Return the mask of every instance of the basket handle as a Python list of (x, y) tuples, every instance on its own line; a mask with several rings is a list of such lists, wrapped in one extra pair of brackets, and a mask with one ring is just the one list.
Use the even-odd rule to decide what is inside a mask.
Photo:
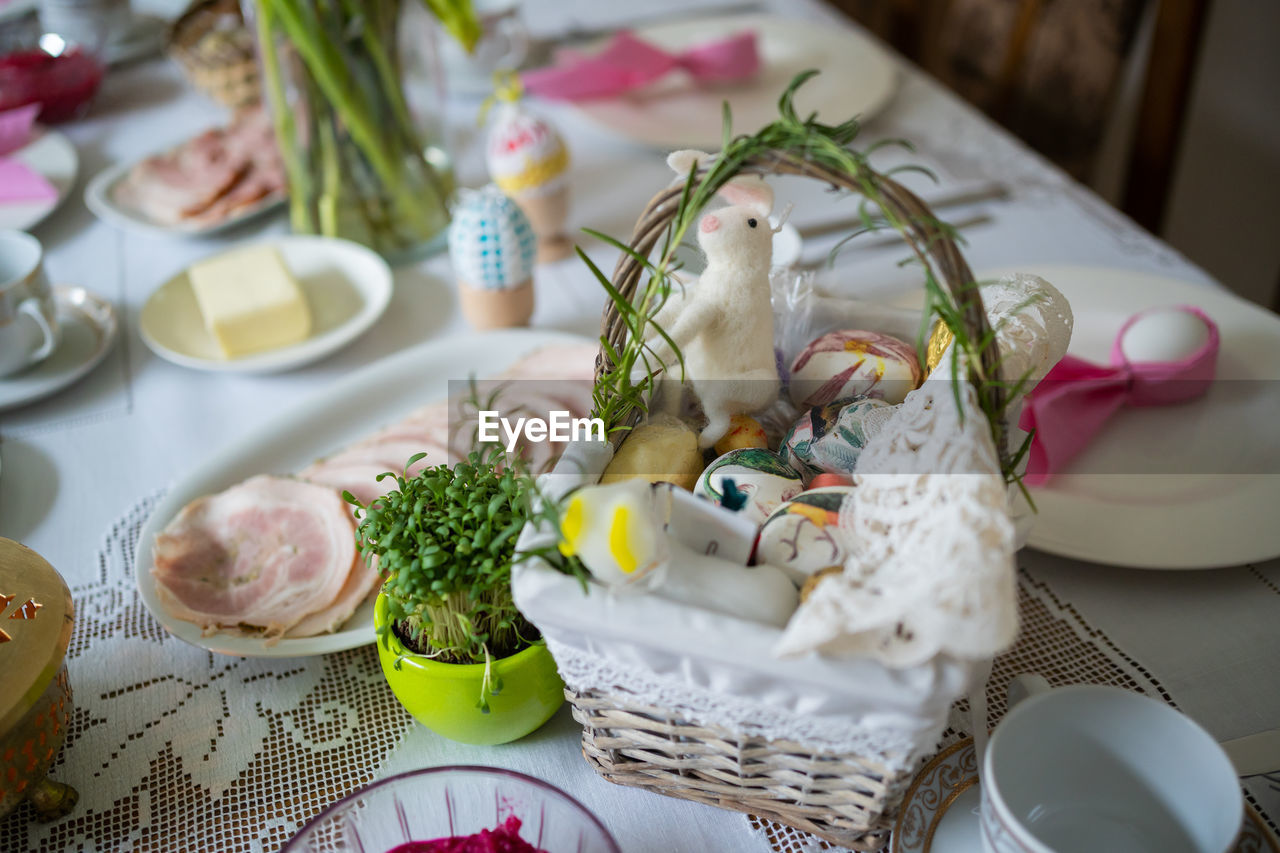
[[(883, 209), (889, 218), (906, 223), (905, 234), (915, 252), (930, 259), (961, 314), (971, 340), (984, 340), (990, 330), (982, 300), (971, 270), (951, 235), (938, 227), (936, 219), (923, 200), (894, 180), (868, 167), (859, 175), (846, 174), (815, 164), (786, 151), (774, 150), (755, 154), (744, 162), (736, 174), (781, 174), (809, 177), (838, 188), (862, 194), (865, 187), (873, 187), (884, 200)], [(676, 215), (684, 189), (682, 182), (659, 191), (647, 204), (636, 223), (628, 245), (639, 258), (648, 257)], [(983, 382), (983, 378), (998, 378), (1000, 354), (995, 344), (982, 349), (980, 363), (969, 365), (969, 380), (980, 395), (986, 395), (987, 411), (1004, 411), (1005, 391), (999, 382)], [(612, 284), (625, 299), (633, 301), (645, 268), (632, 254), (622, 253), (613, 272)], [(612, 301), (607, 302), (602, 316), (600, 336), (618, 351), (625, 344), (629, 329)], [(991, 424), (998, 455), (1005, 457), (1005, 423)], [(595, 361), (597, 379), (613, 366), (603, 346)], [(707, 167), (699, 167), (695, 181), (706, 179)]]

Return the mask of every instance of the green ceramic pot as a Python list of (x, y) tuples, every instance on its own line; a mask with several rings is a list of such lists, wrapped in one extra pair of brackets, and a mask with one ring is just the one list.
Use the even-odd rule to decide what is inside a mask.
[[(478, 707), (485, 664), (451, 664), (438, 662), (405, 649), (393, 632), (388, 632), (386, 646), (380, 639), (376, 645), (385, 677), (399, 701), (419, 722), (438, 734), (459, 742), (478, 745), (500, 744), (519, 739), (543, 725), (564, 702), (563, 684), (545, 644), (539, 643), (508, 657), (492, 661), (493, 676), (501, 679), (502, 689), (490, 696), (487, 714)], [(386, 597), (379, 592), (375, 607), (375, 624), (380, 631), (388, 618)]]

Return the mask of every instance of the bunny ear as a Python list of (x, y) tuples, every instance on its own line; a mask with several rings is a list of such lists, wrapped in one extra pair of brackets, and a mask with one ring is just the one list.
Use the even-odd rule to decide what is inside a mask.
[(668, 156), (667, 163), (677, 174), (683, 177), (687, 175), (700, 164), (712, 158), (710, 154), (693, 149), (687, 149), (674, 152)]
[(768, 216), (773, 206), (774, 194), (772, 189), (760, 176), (746, 175), (734, 179), (720, 188), (719, 193), (732, 205), (748, 207), (761, 216)]

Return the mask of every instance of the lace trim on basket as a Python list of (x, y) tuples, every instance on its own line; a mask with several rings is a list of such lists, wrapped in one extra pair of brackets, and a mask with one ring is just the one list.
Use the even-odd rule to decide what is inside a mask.
[[(818, 652), (838, 656), (870, 657), (892, 667), (909, 667), (944, 653), (963, 660), (987, 659), (1012, 644), (1017, 628), (1014, 570), (1016, 531), (1010, 517), (1009, 495), (987, 421), (971, 383), (949, 381), (958, 354), (953, 344), (932, 377), (912, 393), (872, 437), (857, 461), (854, 495), (841, 506), (839, 527), (853, 544), (842, 573), (825, 577), (793, 617), (774, 651), (781, 656)], [(982, 288), (982, 296), (1002, 354), (1002, 377), (1025, 393), (1064, 355), (1072, 327), (1071, 309), (1059, 291), (1033, 275), (1013, 275)], [(957, 374), (968, 375), (962, 364)]]
[(608, 694), (627, 693), (637, 701), (690, 723), (726, 729), (738, 737), (801, 743), (808, 750), (836, 755), (855, 755), (881, 764), (892, 775), (912, 769), (933, 747), (945, 726), (945, 720), (923, 732), (917, 728), (871, 726), (796, 713), (764, 705), (751, 698), (711, 692), (633, 668), (621, 666), (598, 655), (587, 653), (547, 637), (548, 645), (567, 687), (578, 692), (599, 691)]

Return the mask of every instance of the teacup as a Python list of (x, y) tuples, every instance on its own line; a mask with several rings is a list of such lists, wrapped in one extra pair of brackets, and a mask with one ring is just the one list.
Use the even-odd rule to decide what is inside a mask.
[(1010, 702), (1015, 705), (993, 733), (982, 761), (981, 814), (983, 850), (987, 853), (1071, 853), (1085, 850), (1118, 853), (1222, 853), (1232, 849), (1244, 818), (1241, 790), (1230, 760), (1207, 732), (1166, 704), (1126, 690), (1093, 684), (1052, 689), (1040, 676), (1023, 676), (1010, 685)]
[(457, 95), (488, 95), (494, 88), (494, 72), (505, 70), (515, 70), (525, 61), (529, 50), (529, 33), (521, 17), (518, 3), (514, 0), (477, 0), (473, 4), (482, 31), (471, 53), (467, 54), (453, 38), (443, 37), (438, 42), (447, 87)]
[(43, 250), (38, 240), (21, 231), (0, 231), (0, 377), (11, 375), (43, 360), (53, 352), (59, 341), (59, 332), (53, 295), (43, 267)]

